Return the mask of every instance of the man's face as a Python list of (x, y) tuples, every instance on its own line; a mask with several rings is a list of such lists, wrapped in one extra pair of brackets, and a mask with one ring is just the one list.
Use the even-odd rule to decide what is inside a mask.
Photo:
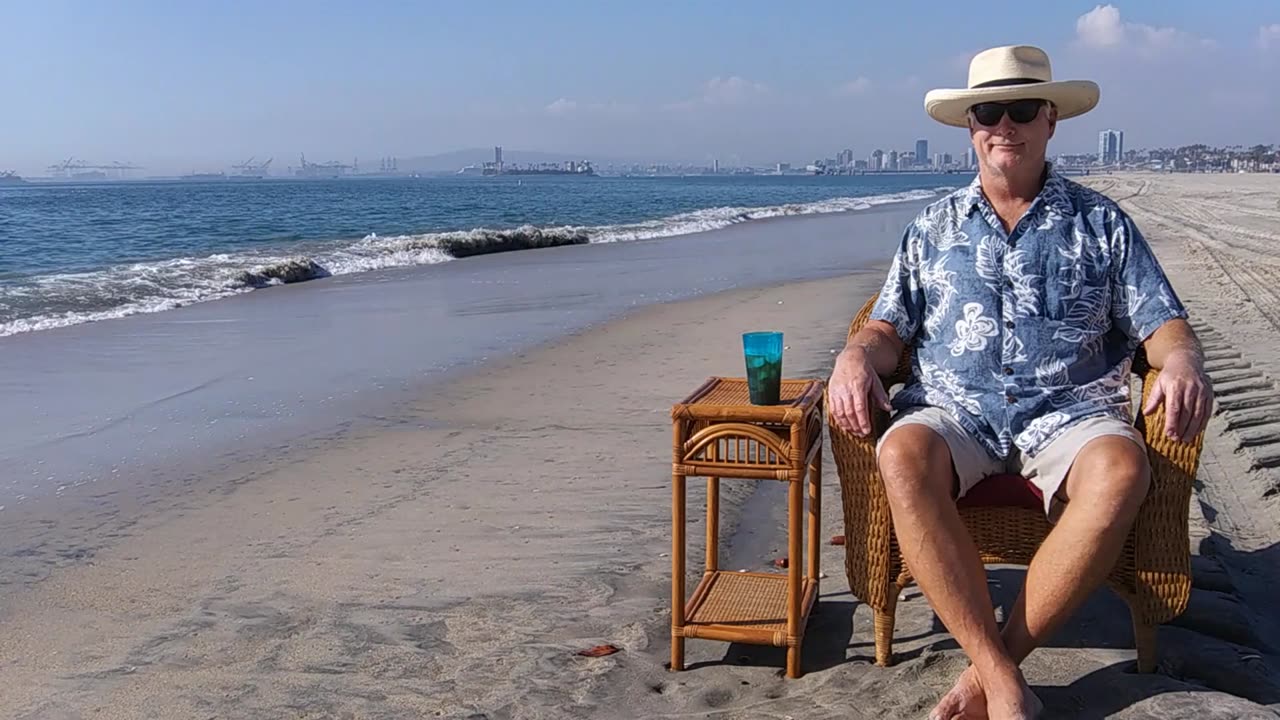
[(1023, 167), (1034, 167), (1038, 171), (1044, 163), (1048, 141), (1053, 136), (1056, 125), (1056, 110), (1048, 103), (1038, 100), (1023, 100), (1006, 103), (983, 103), (970, 108), (968, 115), (971, 139), (980, 162), (986, 168), (1000, 174), (1012, 173)]

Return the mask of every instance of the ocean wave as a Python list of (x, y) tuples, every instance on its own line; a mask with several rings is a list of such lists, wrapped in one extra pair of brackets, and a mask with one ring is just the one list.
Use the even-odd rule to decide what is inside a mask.
[(358, 240), (309, 244), (308, 251), (277, 254), (267, 250), (128, 264), (92, 272), (51, 274), (0, 284), (0, 337), (143, 313), (159, 312), (276, 285), (387, 268), (435, 264), (477, 255), (559, 246), (644, 240), (699, 233), (741, 223), (772, 218), (865, 210), (877, 205), (935, 198), (936, 190), (914, 190), (898, 193), (759, 207), (716, 207), (682, 213), (658, 219), (621, 225), (491, 228), (382, 237), (372, 233)]

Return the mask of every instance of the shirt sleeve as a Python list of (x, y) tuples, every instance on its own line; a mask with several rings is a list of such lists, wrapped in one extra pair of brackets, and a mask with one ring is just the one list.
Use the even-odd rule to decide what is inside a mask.
[(888, 322), (893, 326), (900, 340), (907, 344), (911, 344), (920, 328), (924, 313), (926, 296), (920, 282), (920, 251), (922, 244), (914, 221), (905, 231), (877, 300), (870, 314), (870, 319)]
[(1116, 228), (1115, 248), (1118, 262), (1113, 277), (1114, 286), (1112, 309), (1112, 320), (1115, 326), (1136, 342), (1143, 342), (1168, 320), (1188, 317), (1188, 313), (1173, 288), (1146, 240), (1130, 218), (1122, 213)]

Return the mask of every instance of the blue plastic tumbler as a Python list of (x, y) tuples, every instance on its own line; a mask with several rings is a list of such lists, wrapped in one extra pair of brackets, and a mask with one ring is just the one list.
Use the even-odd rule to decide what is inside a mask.
[(783, 335), (779, 332), (749, 332), (743, 334), (743, 343), (750, 402), (755, 405), (774, 405), (779, 403), (782, 371)]

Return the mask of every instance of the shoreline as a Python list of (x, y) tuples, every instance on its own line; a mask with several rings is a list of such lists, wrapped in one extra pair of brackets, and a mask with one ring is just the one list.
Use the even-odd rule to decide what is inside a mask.
[[(394, 423), (405, 399), (430, 391), (432, 383), (512, 352), (525, 351), (624, 316), (638, 308), (735, 288), (767, 286), (796, 279), (832, 276), (860, 268), (894, 242), (891, 232), (921, 204), (904, 202), (849, 214), (782, 218), (673, 239), (581, 246), (477, 257), (465, 263), (394, 269), (281, 287), (172, 311), (15, 336), (0, 340), (0, 369), (14, 401), (0, 409), (0, 459), (11, 467), (9, 486), (0, 488), (0, 505), (11, 511), (39, 496), (123, 488), (118, 479), (127, 471), (158, 487), (167, 473), (180, 477), (250, 462), (280, 461), (280, 449), (364, 427)], [(795, 237), (790, 246), (809, 249), (806, 254), (777, 254), (780, 233)]]

